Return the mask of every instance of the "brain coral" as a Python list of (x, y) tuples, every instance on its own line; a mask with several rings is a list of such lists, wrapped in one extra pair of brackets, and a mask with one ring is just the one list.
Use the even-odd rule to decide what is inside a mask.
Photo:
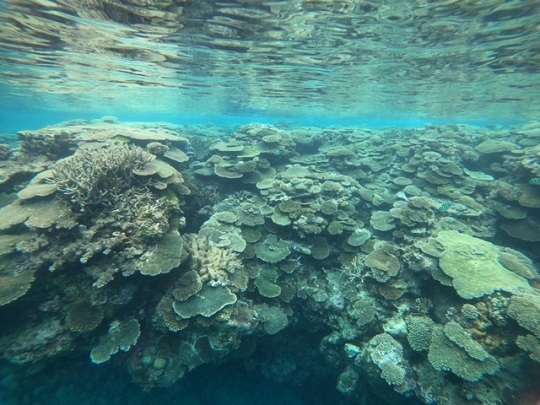
[(461, 297), (467, 299), (478, 298), (498, 290), (512, 292), (521, 287), (528, 287), (529, 285), (526, 279), (508, 270), (498, 262), (500, 248), (487, 241), (454, 231), (441, 231), (436, 239), (445, 249), (439, 260), (439, 265), (446, 275), (451, 276), (453, 286)]

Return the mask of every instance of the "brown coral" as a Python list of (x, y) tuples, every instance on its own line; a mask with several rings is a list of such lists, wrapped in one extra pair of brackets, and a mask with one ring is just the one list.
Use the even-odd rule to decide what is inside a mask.
[(186, 251), (190, 258), (190, 268), (198, 274), (201, 282), (204, 283), (208, 282), (212, 285), (230, 285), (229, 275), (243, 266), (236, 253), (229, 249), (219, 248), (210, 244), (208, 237), (202, 237), (192, 234), (184, 235), (184, 244)]

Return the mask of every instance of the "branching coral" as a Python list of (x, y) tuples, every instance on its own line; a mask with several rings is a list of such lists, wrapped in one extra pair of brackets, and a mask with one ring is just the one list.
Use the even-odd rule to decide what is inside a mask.
[(81, 149), (74, 155), (57, 163), (54, 168), (54, 177), (52, 181), (56, 184), (61, 196), (69, 201), (74, 211), (82, 213), (93, 213), (115, 205), (119, 197), (133, 187), (140, 187), (144, 185), (144, 180), (136, 176), (133, 171), (142, 169), (153, 160), (154, 156), (148, 153), (141, 148), (133, 145), (121, 144), (114, 144), (108, 147), (89, 149)]
[(184, 235), (184, 245), (186, 252), (190, 257), (190, 266), (193, 271), (197, 272), (202, 283), (209, 282), (212, 286), (223, 285), (230, 285), (231, 281), (228, 276), (242, 267), (242, 262), (232, 250), (219, 248), (215, 246), (210, 245), (208, 238), (198, 237), (195, 235)]

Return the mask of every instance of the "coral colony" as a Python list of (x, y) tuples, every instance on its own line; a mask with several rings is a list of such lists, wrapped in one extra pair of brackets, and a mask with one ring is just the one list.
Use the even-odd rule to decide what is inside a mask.
[(341, 394), (359, 400), (368, 388), (391, 403), (408, 396), (429, 404), (480, 402), (498, 405), (525, 390), (530, 383), (527, 373), (540, 362), (540, 297), (537, 266), (540, 245), (540, 122), (509, 129), (483, 129), (465, 126), (427, 126), (421, 129), (292, 128), (253, 124), (234, 129), (211, 127), (207, 134), (193, 126), (123, 124), (111, 119), (88, 122), (76, 121), (19, 134), (20, 146), (1, 145), (0, 181), (3, 207), (0, 211), (0, 311), (19, 311), (18, 319), (1, 327), (0, 352), (3, 358), (23, 368), (71, 352), (85, 350), (93, 364), (114, 361), (146, 389), (169, 386), (200, 365), (249, 355), (262, 337), (300, 328), (307, 334), (327, 330), (318, 348), (331, 365), (339, 368), (335, 383)]

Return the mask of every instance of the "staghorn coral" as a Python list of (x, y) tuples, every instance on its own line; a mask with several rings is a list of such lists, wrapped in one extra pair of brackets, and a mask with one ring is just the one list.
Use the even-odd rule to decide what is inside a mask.
[(56, 185), (61, 197), (68, 201), (76, 213), (90, 214), (108, 208), (114, 207), (121, 196), (127, 191), (135, 187), (142, 187), (145, 181), (133, 173), (134, 170), (140, 170), (153, 160), (154, 156), (137, 146), (120, 143), (116, 143), (108, 146), (90, 149), (79, 149), (75, 155), (58, 162), (54, 167), (54, 175), (52, 182)]

